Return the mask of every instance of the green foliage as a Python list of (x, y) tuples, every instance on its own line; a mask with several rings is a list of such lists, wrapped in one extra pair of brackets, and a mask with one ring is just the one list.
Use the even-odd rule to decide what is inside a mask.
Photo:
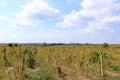
[(47, 71), (49, 70), (43, 70), (45, 69), (39, 71), (41, 72), (37, 73), (39, 74), (41, 79), (39, 80), (53, 80), (52, 74), (49, 72)]
[(90, 55), (90, 61), (91, 63), (95, 63), (99, 61), (99, 53), (97, 52), (91, 52)]
[[(1, 47), (0, 50), (0, 63), (1, 61), (0, 68), (0, 80), (22, 80), (21, 77), (21, 72), (22, 68), (21, 68), (23, 60), (24, 60), (24, 67), (23, 76), (25, 80), (56, 80), (54, 79), (58, 80), (55, 65), (54, 67), (54, 63), (53, 56), (56, 56), (56, 61), (58, 65), (59, 66), (61, 67), (61, 71), (66, 74), (63, 80), (80, 80), (79, 76), (82, 77), (83, 77), (83, 80), (86, 80), (86, 78), (92, 80), (101, 80), (100, 63), (100, 51), (102, 55), (103, 64), (103, 68), (106, 72), (106, 70), (110, 72), (120, 73), (120, 57), (119, 52), (120, 54), (120, 48), (116, 48), (116, 46), (115, 44), (114, 46), (110, 45), (111, 47), (112, 48), (105, 49), (100, 46), (102, 45), (84, 45), (78, 46), (74, 45), (65, 45), (63, 46), (49, 46), (45, 47), (37, 46), (28, 46), (14, 47), (10, 47), (6, 46), (6, 50), (3, 50), (5, 49)], [(18, 70), (11, 70), (8, 74), (6, 71), (10, 68), (8, 67), (12, 67), (16, 69)], [(5, 62), (8, 64), (7, 61), (11, 64), (8, 66), (4, 66)], [(109, 77), (105, 76), (106, 80), (111, 80)], [(22, 57), (17, 57), (20, 55)], [(15, 75), (19, 74), (18, 75), (18, 76)], [(117, 45), (118, 46), (120, 46), (120, 45)], [(6, 52), (5, 54), (3, 53)], [(109, 76), (111, 76), (110, 74)], [(84, 78), (85, 77), (85, 79)]]
[(13, 44), (11, 43), (8, 44), (9, 47), (13, 47)]
[(15, 48), (16, 47), (20, 45), (18, 43), (14, 43)]
[(65, 59), (66, 63), (72, 63), (72, 55), (68, 55), (67, 57), (66, 55), (66, 61)]
[(109, 66), (115, 71), (120, 71), (120, 66)]
[(16, 47), (20, 45), (16, 43), (15, 43), (9, 43), (8, 46), (11, 47)]
[(29, 71), (29, 72), (25, 74), (25, 80), (54, 80), (56, 79), (52, 76), (51, 72), (47, 71), (49, 70), (41, 69), (43, 70), (39, 70), (35, 72)]
[(27, 56), (26, 61), (27, 59), (28, 66), (29, 68), (34, 69), (35, 67), (35, 60), (33, 56), (34, 56), (32, 53), (32, 51), (28, 50), (26, 56)]
[(5, 47), (4, 48), (4, 53), (3, 51), (4, 55), (4, 66), (9, 67), (10, 65), (10, 63), (7, 58), (6, 51), (7, 51)]
[(115, 60), (115, 58), (113, 58), (110, 54), (104, 53), (102, 53), (103, 60), (109, 60), (107, 59)]
[(39, 46), (44, 47), (48, 46), (48, 44), (47, 43), (43, 43)]
[(109, 44), (107, 43), (103, 43), (102, 46), (104, 48), (109, 48)]

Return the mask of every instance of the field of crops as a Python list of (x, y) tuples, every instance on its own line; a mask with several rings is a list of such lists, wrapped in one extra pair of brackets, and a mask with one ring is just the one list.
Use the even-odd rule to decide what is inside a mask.
[(71, 45), (43, 46), (20, 46), (16, 47), (2, 46), (0, 48), (0, 80), (120, 80), (120, 45), (115, 45), (111, 44), (108, 48), (103, 48), (102, 45)]

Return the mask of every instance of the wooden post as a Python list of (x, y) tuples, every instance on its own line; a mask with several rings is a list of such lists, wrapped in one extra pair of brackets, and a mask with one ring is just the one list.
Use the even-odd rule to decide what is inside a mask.
[(100, 52), (100, 63), (101, 75), (101, 79), (103, 80), (104, 79), (103, 66), (103, 61), (102, 56), (102, 52)]
[(19, 46), (19, 52), (18, 53), (20, 59), (22, 56), (21, 46), (20, 48)]
[(22, 67), (21, 72), (22, 80), (24, 80), (24, 76), (25, 66), (24, 67), (25, 63), (25, 54), (27, 53), (27, 49), (26, 48), (22, 55)]
[(62, 73), (60, 65), (59, 67), (58, 65), (55, 57), (53, 56), (55, 68), (56, 68), (57, 74), (60, 79), (62, 79)]
[(4, 47), (4, 53), (3, 51), (4, 57), (4, 66), (5, 66), (9, 67), (10, 65), (10, 64), (7, 59), (6, 54), (6, 47)]
[(4, 64), (6, 67), (6, 60), (7, 62), (6, 53), (6, 47), (4, 47), (4, 53), (3, 51), (4, 55)]

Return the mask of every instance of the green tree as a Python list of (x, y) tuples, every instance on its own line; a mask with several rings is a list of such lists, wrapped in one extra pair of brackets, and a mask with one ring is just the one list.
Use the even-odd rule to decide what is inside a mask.
[(46, 43), (42, 43), (41, 46), (44, 47), (48, 46), (48, 44)]
[(16, 47), (20, 45), (17, 43), (9, 43), (8, 46), (11, 47)]
[(107, 43), (103, 43), (102, 46), (104, 48), (109, 48), (109, 44)]

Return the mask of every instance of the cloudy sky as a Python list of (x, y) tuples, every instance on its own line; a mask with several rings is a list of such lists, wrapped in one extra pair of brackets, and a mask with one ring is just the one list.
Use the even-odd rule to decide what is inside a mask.
[(58, 43), (56, 42), (67, 43), (75, 42), (84, 43), (101, 43), (105, 42), (112, 43), (120, 43), (120, 1), (118, 0), (67, 0), (12, 0), (14, 1), (8, 0), (0, 0), (0, 43), (7, 43), (11, 42), (24, 43), (22, 42), (27, 43), (31, 42), (32, 43), (43, 42), (54, 43), (52, 42)]

